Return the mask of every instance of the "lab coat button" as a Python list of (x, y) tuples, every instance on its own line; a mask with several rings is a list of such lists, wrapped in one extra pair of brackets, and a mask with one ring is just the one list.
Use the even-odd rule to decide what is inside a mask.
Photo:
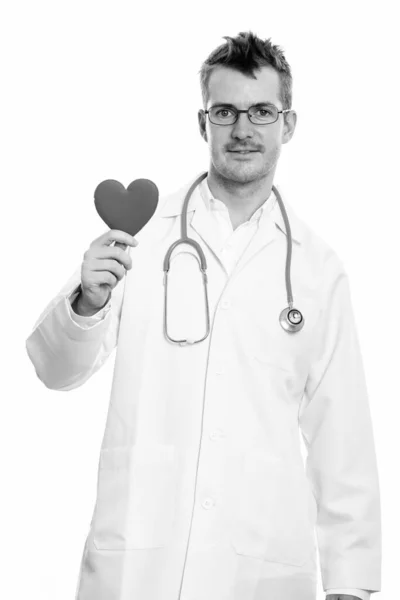
[(221, 307), (222, 309), (226, 309), (230, 307), (230, 301), (225, 299), (221, 301)]
[(213, 504), (214, 506), (214, 502), (211, 498), (207, 498), (202, 502), (202, 506), (206, 509), (212, 508)]

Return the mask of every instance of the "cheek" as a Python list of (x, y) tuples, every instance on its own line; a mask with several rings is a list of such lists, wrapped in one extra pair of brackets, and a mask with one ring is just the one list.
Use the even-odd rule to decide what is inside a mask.
[(264, 147), (266, 152), (271, 155), (275, 155), (279, 154), (280, 148), (280, 142), (279, 138), (275, 137), (271, 135), (271, 136), (266, 137), (263, 141)]
[(227, 137), (225, 132), (219, 130), (215, 130), (211, 131), (207, 127), (207, 137), (211, 152), (211, 153), (215, 155), (224, 153), (227, 141), (226, 137)]
[(270, 146), (268, 149), (268, 157), (270, 161), (272, 161), (276, 162), (279, 158), (281, 150), (281, 148), (280, 144), (276, 141), (275, 140), (273, 144), (272, 142)]

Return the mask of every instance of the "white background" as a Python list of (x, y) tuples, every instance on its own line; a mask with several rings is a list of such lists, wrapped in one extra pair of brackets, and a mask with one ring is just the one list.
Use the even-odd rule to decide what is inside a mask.
[(108, 229), (94, 210), (93, 191), (100, 181), (111, 178), (126, 184), (139, 177), (154, 179), (162, 195), (177, 188), (208, 166), (208, 148), (198, 132), (197, 111), (202, 106), (198, 73), (204, 59), (228, 36), (248, 29), (282, 47), (294, 73), (293, 106), (299, 117), (292, 142), (284, 144), (274, 183), (281, 183), (297, 213), (338, 252), (348, 270), (367, 378), (380, 474), (383, 516), (383, 590), (373, 598), (387, 600), (398, 597), (399, 490), (398, 479), (399, 356), (399, 184), (399, 53), (396, 2), (326, 1), (244, 2), (126, 2), (37, 0), (2, 4), (0, 32), (2, 65), (1, 126), (2, 285), (1, 298), (3, 333), (1, 427), (0, 596), (8, 600), (71, 600), (74, 596), (81, 556), (95, 500), (98, 457), (106, 419), (115, 355), (83, 386), (66, 394), (47, 389), (36, 376), (25, 350), (25, 341), (40, 313), (75, 270), (92, 240)]

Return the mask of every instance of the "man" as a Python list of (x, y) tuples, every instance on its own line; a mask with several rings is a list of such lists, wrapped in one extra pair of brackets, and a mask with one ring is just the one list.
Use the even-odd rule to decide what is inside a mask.
[[(285, 300), (284, 273), (288, 236), (272, 182), (282, 147), (294, 134), (297, 114), (291, 109), (292, 79), (289, 65), (279, 47), (248, 32), (229, 38), (207, 58), (200, 71), (204, 108), (198, 112), (200, 132), (210, 149), (209, 175), (194, 190), (188, 209), (188, 236), (200, 243), (206, 256), (211, 332), (202, 342), (200, 331), (206, 322), (203, 288), (192, 245), (180, 245), (171, 261), (168, 286), (161, 269), (166, 251), (180, 235), (180, 219), (184, 198), (193, 181), (161, 202), (153, 218), (138, 235), (139, 242), (127, 264), (126, 253), (110, 245), (124, 234), (111, 231), (94, 242), (85, 257), (83, 273), (103, 273), (119, 260), (129, 267), (123, 292), (119, 285), (103, 307), (106, 296), (95, 305), (79, 268), (41, 315), (27, 342), (27, 350), (41, 380), (52, 389), (66, 391), (80, 386), (99, 369), (117, 345), (115, 372), (106, 429), (100, 455), (97, 501), (83, 555), (76, 600), (316, 600), (316, 530), (324, 590), (329, 600), (366, 599), (380, 588), (381, 542), (379, 484), (367, 391), (346, 272), (337, 254), (302, 222), (284, 198), (293, 240), (292, 277), (295, 308), (301, 310), (305, 320), (302, 330), (289, 334), (278, 321)], [(187, 337), (188, 329), (197, 343), (182, 345), (172, 343), (166, 334)], [(304, 471), (298, 437), (299, 427), (307, 448), (307, 463)], [(164, 317), (164, 293), (168, 298)]]

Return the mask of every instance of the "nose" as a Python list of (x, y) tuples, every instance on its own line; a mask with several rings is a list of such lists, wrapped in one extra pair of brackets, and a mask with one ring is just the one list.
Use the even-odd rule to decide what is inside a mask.
[(249, 119), (247, 113), (239, 113), (238, 119), (232, 128), (232, 137), (239, 139), (243, 139), (247, 137), (253, 137), (254, 133), (252, 124)]

